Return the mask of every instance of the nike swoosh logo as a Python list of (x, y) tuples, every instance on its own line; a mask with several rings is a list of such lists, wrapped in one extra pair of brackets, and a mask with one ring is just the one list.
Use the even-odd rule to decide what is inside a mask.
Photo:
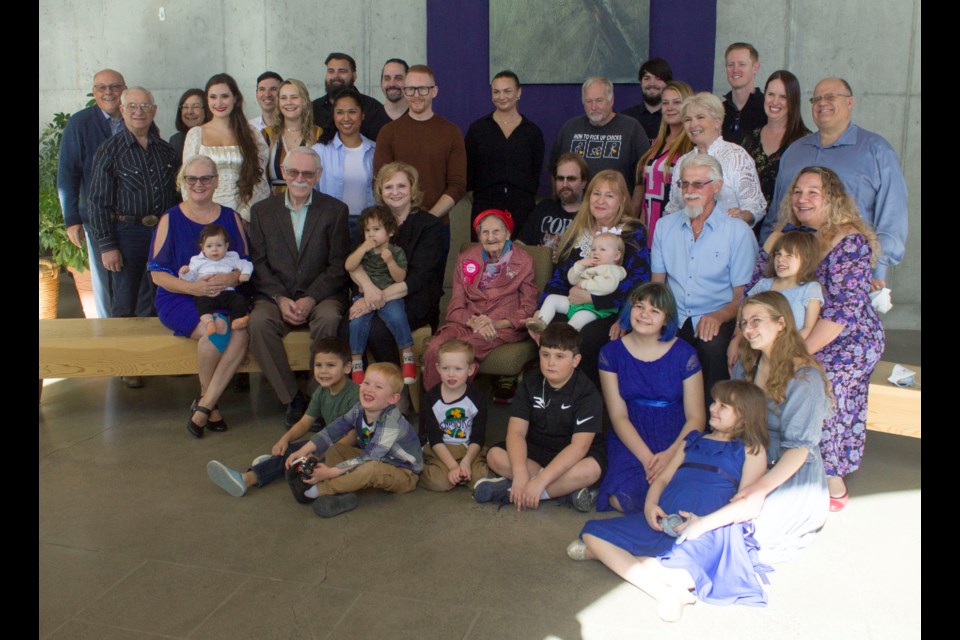
[(594, 417), (592, 416), (582, 419), (578, 419), (577, 418), (576, 423), (578, 426), (592, 419)]
[(564, 410), (565, 410), (571, 407), (572, 405), (561, 404), (561, 409)]

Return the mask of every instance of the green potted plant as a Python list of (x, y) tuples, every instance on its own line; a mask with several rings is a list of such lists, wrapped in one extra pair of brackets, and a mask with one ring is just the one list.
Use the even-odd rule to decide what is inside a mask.
[[(87, 309), (95, 310), (90, 283), (89, 265), (85, 247), (77, 247), (68, 238), (65, 227), (57, 191), (57, 175), (61, 137), (71, 114), (56, 113), (51, 121), (42, 130), (39, 139), (39, 253), (41, 260), (40, 276), (41, 282), (41, 309), (52, 309), (52, 317), (56, 317), (56, 298), (58, 292), (55, 287), (60, 268), (65, 267), (70, 270), (74, 278), (86, 315), (94, 318), (96, 313), (86, 314)], [(53, 297), (52, 301), (44, 302), (44, 295)]]

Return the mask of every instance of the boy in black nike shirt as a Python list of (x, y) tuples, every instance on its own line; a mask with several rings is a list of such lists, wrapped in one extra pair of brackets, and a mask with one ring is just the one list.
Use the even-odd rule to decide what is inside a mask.
[(537, 508), (541, 500), (559, 498), (583, 512), (592, 510), (597, 494), (588, 488), (598, 482), (605, 468), (605, 450), (600, 436), (602, 425), (602, 398), (600, 392), (577, 367), (580, 361), (580, 334), (566, 323), (553, 323), (540, 337), (540, 371), (527, 373), (517, 391), (508, 428), (506, 442), (492, 446), (487, 455), (488, 467), (502, 477), (478, 480), (473, 489), (476, 502), (498, 501), (508, 497), (518, 510)]

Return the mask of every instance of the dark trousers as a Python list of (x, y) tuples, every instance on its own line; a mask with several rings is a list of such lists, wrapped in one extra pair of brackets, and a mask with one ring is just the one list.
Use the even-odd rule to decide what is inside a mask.
[(116, 222), (116, 237), (122, 260), (122, 270), (111, 275), (112, 291), (112, 300), (111, 317), (144, 317), (155, 316), (154, 303), (155, 289), (147, 269), (147, 264), (153, 229), (138, 223), (124, 222)]
[(247, 297), (234, 290), (224, 290), (215, 297), (203, 296), (199, 296), (195, 297), (195, 303), (198, 312), (201, 316), (223, 310), (229, 311), (229, 316), (232, 321), (247, 315), (248, 311), (248, 302)]
[(727, 350), (734, 331), (735, 320), (731, 320), (720, 325), (719, 333), (709, 342), (702, 341), (694, 335), (695, 328), (690, 317), (679, 329), (678, 336), (694, 347), (702, 368), (704, 387), (705, 404), (708, 416), (711, 402), (711, 389), (716, 382), (730, 379), (727, 364)]

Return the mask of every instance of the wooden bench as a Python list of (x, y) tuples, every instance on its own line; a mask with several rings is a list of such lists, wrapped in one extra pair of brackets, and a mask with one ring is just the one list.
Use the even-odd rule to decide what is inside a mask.
[[(119, 318), (115, 319), (67, 319), (39, 320), (39, 379), (52, 378), (138, 376), (197, 374), (197, 343), (193, 340), (174, 336), (157, 318)], [(306, 330), (290, 331), (283, 341), (292, 370), (307, 370), (310, 366), (310, 337)], [(262, 370), (249, 352), (237, 370), (243, 372), (258, 372)]]
[[(197, 373), (196, 341), (176, 337), (155, 318), (124, 318), (120, 319), (73, 319), (39, 320), (39, 379), (54, 378), (172, 375)], [(917, 385), (909, 388), (896, 387), (886, 380), (892, 369), (893, 363), (881, 361), (871, 377), (867, 424), (869, 430), (921, 438), (921, 398), (920, 367), (911, 366), (917, 373)], [(310, 365), (310, 340), (307, 330), (291, 331), (283, 341), (292, 370), (308, 370)], [(238, 369), (244, 372), (260, 372), (259, 366), (249, 352)], [(418, 398), (414, 398), (414, 407), (418, 408)]]
[(912, 387), (897, 387), (887, 380), (893, 368), (893, 362), (881, 361), (875, 369), (870, 381), (867, 426), (868, 430), (878, 431), (917, 438), (921, 438), (921, 366), (904, 365), (916, 373), (916, 385)]

